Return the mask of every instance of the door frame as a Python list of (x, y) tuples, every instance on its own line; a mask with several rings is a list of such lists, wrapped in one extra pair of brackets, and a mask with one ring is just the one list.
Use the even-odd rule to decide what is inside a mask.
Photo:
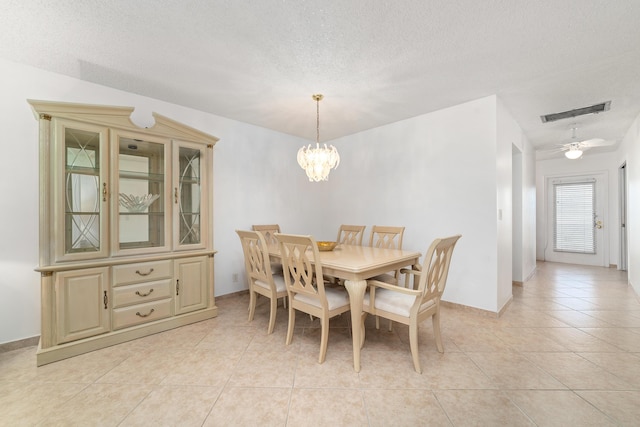
[(627, 162), (625, 161), (619, 166), (618, 173), (619, 217), (619, 255), (618, 270), (627, 270), (628, 255), (627, 224), (628, 220), (627, 211), (627, 203), (628, 199), (627, 188)]
[[(609, 267), (609, 235), (608, 228), (610, 224), (609, 219), (609, 204), (608, 200), (609, 190), (609, 186), (608, 171), (598, 171), (574, 173), (557, 174), (545, 176), (546, 225), (544, 257), (546, 261), (598, 266)], [(598, 183), (596, 187), (596, 212), (600, 212), (598, 216), (602, 221), (604, 226), (601, 230), (601, 245), (597, 245), (596, 256), (598, 258), (593, 258), (593, 262), (589, 262), (585, 259), (591, 255), (566, 253), (558, 256), (554, 255), (551, 260), (548, 254), (554, 254), (552, 237), (553, 229), (553, 210), (554, 204), (552, 203), (553, 189), (553, 181), (565, 179), (567, 182), (578, 181), (582, 178), (595, 178)]]

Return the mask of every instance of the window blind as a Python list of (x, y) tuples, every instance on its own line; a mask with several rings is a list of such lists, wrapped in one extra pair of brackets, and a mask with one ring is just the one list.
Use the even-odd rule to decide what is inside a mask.
[(554, 184), (554, 199), (555, 203), (554, 216), (554, 251), (561, 252), (569, 252), (587, 254), (596, 254), (595, 229), (594, 225), (595, 215), (595, 182), (573, 182), (571, 183), (560, 183)]

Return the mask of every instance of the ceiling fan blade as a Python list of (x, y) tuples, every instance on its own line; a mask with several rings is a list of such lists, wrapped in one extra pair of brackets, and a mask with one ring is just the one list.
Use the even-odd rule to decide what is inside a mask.
[(593, 138), (595, 139), (591, 139), (580, 142), (580, 145), (586, 147), (602, 147), (607, 146), (614, 145), (616, 141), (614, 140), (606, 140), (599, 138)]

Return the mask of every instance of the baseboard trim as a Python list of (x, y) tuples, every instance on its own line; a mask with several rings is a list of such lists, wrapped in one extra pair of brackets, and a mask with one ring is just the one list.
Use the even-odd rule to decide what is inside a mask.
[(523, 282), (519, 281), (512, 281), (512, 286), (516, 286), (521, 287), (523, 286)]
[(462, 310), (478, 314), (489, 317), (497, 318), (501, 314), (487, 310), (456, 303), (440, 300), (440, 304), (445, 307)]
[(239, 291), (238, 291), (219, 296), (216, 296), (216, 299), (224, 299), (236, 297), (245, 295), (249, 293), (249, 290), (247, 289)]
[(497, 317), (501, 317), (513, 301), (513, 295), (511, 295), (507, 301), (499, 311), (497, 315)]
[(11, 351), (27, 347), (37, 346), (39, 342), (40, 336), (35, 336), (33, 337), (19, 340), (0, 344), (0, 353), (8, 352)]

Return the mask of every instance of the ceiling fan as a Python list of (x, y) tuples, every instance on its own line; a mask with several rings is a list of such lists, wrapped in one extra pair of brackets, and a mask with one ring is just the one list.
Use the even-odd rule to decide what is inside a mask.
[(591, 148), (609, 146), (614, 145), (616, 141), (612, 140), (606, 140), (599, 138), (595, 138), (581, 141), (577, 139), (576, 134), (577, 127), (572, 127), (572, 137), (571, 141), (563, 144), (557, 144), (555, 149), (545, 150), (548, 152), (564, 152), (566, 158), (573, 160), (580, 159), (585, 151)]

